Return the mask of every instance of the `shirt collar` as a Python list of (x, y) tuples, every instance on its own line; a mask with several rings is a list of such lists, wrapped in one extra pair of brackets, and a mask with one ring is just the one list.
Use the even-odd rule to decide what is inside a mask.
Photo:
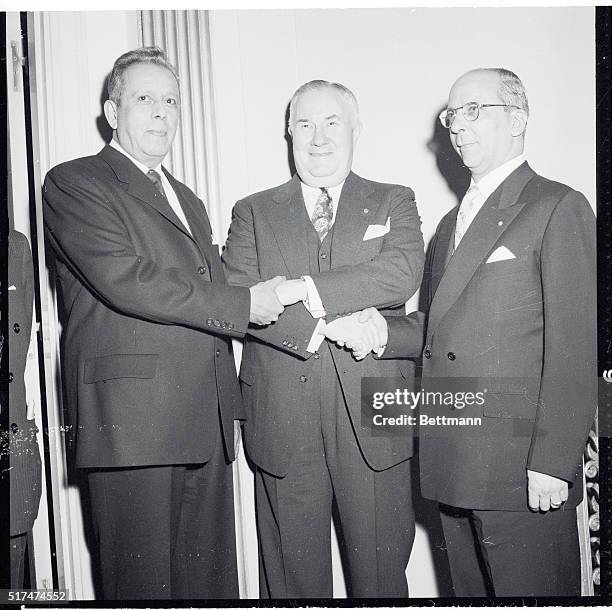
[(164, 175), (161, 171), (161, 163), (154, 168), (150, 168), (141, 162), (137, 160), (123, 149), (119, 143), (113, 138), (112, 138), (109, 145), (121, 153), (134, 163), (138, 169), (140, 169), (143, 173), (147, 174), (150, 169), (153, 169), (161, 175)]
[(507, 177), (525, 161), (525, 154), (520, 154), (490, 172), (477, 182), (476, 183), (472, 177), (470, 187), (476, 185), (478, 189), (485, 199), (489, 197)]
[[(300, 181), (303, 196), (305, 201), (314, 201), (316, 202), (321, 193), (321, 187), (313, 187), (304, 183), (305, 182)], [(325, 187), (327, 190), (332, 200), (337, 205), (345, 181), (342, 181), (341, 183), (332, 187)]]

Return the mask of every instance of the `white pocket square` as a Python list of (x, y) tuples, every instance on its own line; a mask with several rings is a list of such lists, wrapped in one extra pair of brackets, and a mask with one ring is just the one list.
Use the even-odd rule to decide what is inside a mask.
[(492, 253), (486, 261), (486, 264), (496, 262), (507, 260), (516, 259), (516, 257), (509, 249), (504, 246), (500, 246)]
[(373, 224), (368, 226), (366, 231), (363, 237), (363, 241), (372, 239), (386, 235), (390, 230), (390, 217), (388, 217), (385, 225)]
[(16, 286), (14, 285), (10, 285), (8, 289), (9, 291), (14, 290), (16, 290)]

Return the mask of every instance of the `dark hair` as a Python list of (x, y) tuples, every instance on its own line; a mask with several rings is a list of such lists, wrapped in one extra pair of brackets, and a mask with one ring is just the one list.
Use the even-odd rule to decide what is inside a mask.
[(158, 65), (167, 69), (171, 72), (178, 82), (178, 76), (174, 67), (167, 61), (165, 53), (158, 47), (143, 47), (129, 51), (120, 56), (115, 62), (107, 81), (107, 86), (108, 98), (119, 105), (124, 88), (124, 73), (132, 65), (141, 63)]

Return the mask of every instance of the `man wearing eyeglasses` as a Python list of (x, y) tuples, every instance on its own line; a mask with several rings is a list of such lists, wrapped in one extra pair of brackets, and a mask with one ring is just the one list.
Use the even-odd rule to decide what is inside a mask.
[[(369, 321), (380, 333), (379, 345), (387, 345), (382, 358), (423, 357), (423, 387), (455, 382), (455, 388), (482, 392), (471, 407), (446, 406), (438, 409), (422, 403), (420, 415), (421, 492), (425, 497), (438, 501), (455, 594), (462, 597), (491, 596), (580, 595), (580, 560), (575, 508), (582, 498), (581, 456), (596, 409), (596, 303), (594, 214), (584, 196), (568, 187), (535, 174), (523, 154), (529, 110), (524, 88), (517, 75), (505, 69), (478, 69), (465, 74), (452, 86), (447, 107), (439, 117), (449, 131), (452, 144), (472, 174), (471, 184), (460, 206), (443, 217), (433, 238), (425, 274), (428, 315), (424, 333), (423, 314), (417, 313), (401, 319), (384, 318), (373, 309), (362, 313), (362, 322)], [(474, 425), (448, 425), (433, 416), (478, 416)]]

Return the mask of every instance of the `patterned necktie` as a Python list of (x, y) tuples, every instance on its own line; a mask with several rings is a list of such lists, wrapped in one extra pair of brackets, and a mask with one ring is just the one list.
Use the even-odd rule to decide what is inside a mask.
[(331, 226), (333, 216), (332, 199), (326, 188), (321, 188), (321, 193), (316, 203), (311, 219), (313, 225), (319, 236), (320, 241), (322, 242), (327, 234)]
[(454, 247), (457, 248), (461, 240), (465, 234), (469, 226), (471, 218), (471, 215), (475, 205), (481, 196), (480, 190), (478, 189), (477, 185), (473, 185), (468, 189), (461, 202), (457, 217), (455, 231), (455, 240)]
[(150, 169), (146, 174), (149, 179), (154, 185), (157, 191), (166, 199), (165, 191), (164, 191), (162, 183), (161, 178), (157, 171)]

